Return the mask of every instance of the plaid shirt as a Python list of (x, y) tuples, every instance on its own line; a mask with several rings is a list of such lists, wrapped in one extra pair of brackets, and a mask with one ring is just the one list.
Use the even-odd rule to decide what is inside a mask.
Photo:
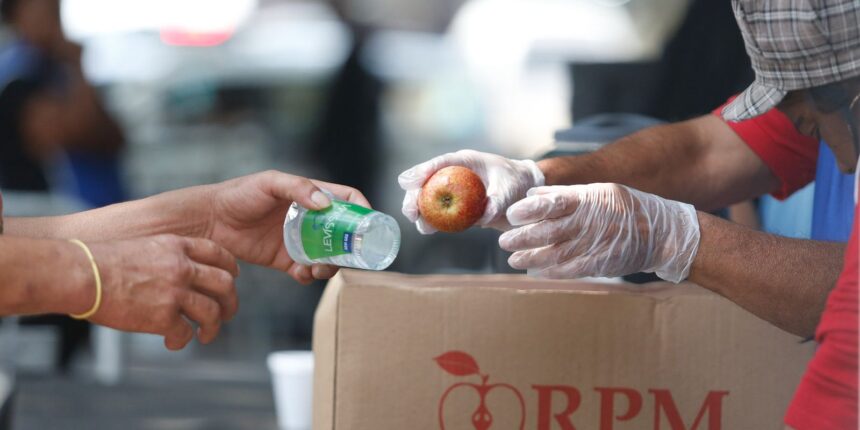
[(744, 39), (747, 51), (756, 74), (755, 82), (722, 111), (726, 120), (739, 121), (762, 114), (777, 105), (789, 91), (815, 87), (840, 81), (860, 75), (860, 0), (732, 0), (733, 9)]

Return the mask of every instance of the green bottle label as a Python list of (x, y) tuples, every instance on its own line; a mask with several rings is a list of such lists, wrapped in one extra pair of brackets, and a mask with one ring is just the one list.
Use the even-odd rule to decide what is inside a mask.
[(335, 200), (329, 208), (319, 211), (310, 210), (305, 214), (301, 228), (303, 248), (308, 258), (313, 260), (352, 253), (355, 229), (364, 217), (373, 212), (373, 210), (354, 204)]

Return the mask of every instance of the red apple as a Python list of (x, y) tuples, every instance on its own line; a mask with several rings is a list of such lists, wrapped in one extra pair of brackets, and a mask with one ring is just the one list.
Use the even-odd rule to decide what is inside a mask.
[(483, 216), (487, 202), (486, 189), (480, 177), (470, 169), (460, 166), (450, 166), (439, 170), (429, 178), (422, 188), (418, 201), (418, 206), (421, 216), (432, 226), (440, 231), (452, 233), (466, 230)]

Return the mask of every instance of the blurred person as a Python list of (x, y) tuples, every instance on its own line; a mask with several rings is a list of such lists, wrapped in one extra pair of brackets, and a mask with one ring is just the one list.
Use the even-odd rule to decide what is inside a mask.
[(231, 319), (239, 307), (234, 280), (239, 274), (236, 259), (286, 272), (299, 282), (306, 284), (316, 279), (328, 279), (336, 273), (337, 267), (325, 265), (306, 266), (295, 263), (285, 251), (282, 228), (289, 205), (296, 202), (310, 209), (325, 209), (331, 203), (320, 187), (345, 200), (365, 206), (370, 206), (360, 191), (340, 185), (318, 182), (274, 171), (269, 171), (216, 184), (182, 189), (139, 200), (64, 216), (37, 218), (10, 218), (3, 220), (3, 234), (0, 238), (0, 315), (68, 314), (119, 330), (157, 334), (164, 337), (165, 346), (172, 350), (184, 348), (195, 336), (203, 343), (211, 342), (218, 334), (221, 324)]
[(312, 150), (319, 164), (327, 170), (328, 177), (333, 181), (350, 185), (372, 194), (375, 192), (376, 173), (384, 161), (380, 156), (382, 144), (381, 120), (382, 96), (385, 89), (385, 83), (368, 70), (362, 58), (371, 29), (351, 21), (338, 7), (339, 14), (352, 31), (353, 42), (345, 62), (335, 76), (324, 103), (318, 124), (312, 136), (313, 143)]
[(769, 193), (785, 197), (814, 178), (819, 139), (828, 143), (842, 172), (856, 172), (860, 140), (860, 3), (852, 0), (829, 0), (813, 4), (784, 0), (763, 3), (750, 0), (734, 0), (732, 4), (756, 73), (756, 81), (738, 97), (710, 115), (675, 124), (644, 130), (588, 155), (550, 159), (537, 163), (470, 151), (443, 155), (402, 173), (399, 184), (406, 190), (403, 211), (424, 234), (434, 231), (420, 216), (414, 201), (427, 176), (446, 165), (463, 165), (476, 171), (488, 185), (488, 204), (480, 225), (507, 231), (500, 238), (500, 247), (513, 252), (510, 265), (546, 277), (616, 276), (639, 271), (656, 272), (661, 278), (678, 283), (687, 278), (726, 297), (783, 329), (804, 336), (814, 334), (820, 344), (786, 416), (786, 424), (796, 429), (857, 429), (858, 271), (857, 216), (847, 252), (841, 244), (784, 238), (753, 231), (700, 212)]
[[(103, 107), (96, 91), (86, 80), (81, 64), (82, 48), (65, 37), (60, 20), (60, 0), (1, 0), (0, 16), (15, 38), (0, 55), (0, 178), (0, 188), (7, 190), (44, 192), (59, 191), (78, 197), (89, 206), (97, 207), (125, 200), (125, 194), (120, 182), (119, 157), (123, 144), (123, 136), (119, 127)], [(61, 371), (67, 370), (76, 352), (89, 337), (89, 325), (82, 321), (74, 321), (67, 318), (49, 316), (24, 319), (25, 324), (51, 324), (60, 327), (60, 342), (57, 363)], [(66, 171), (62, 181), (53, 180), (59, 171)]]
[(81, 63), (82, 47), (65, 37), (60, 18), (60, 0), (1, 0), (0, 16), (16, 38), (0, 56), (0, 160), (0, 187), (11, 190), (45, 191), (50, 188), (50, 176), (45, 169), (63, 156), (68, 159), (73, 171), (78, 193), (90, 206), (101, 206), (123, 200), (124, 194), (120, 186), (117, 157), (125, 141), (120, 128), (103, 107), (96, 90), (85, 78)]
[(318, 125), (312, 137), (314, 154), (319, 163), (325, 167), (331, 180), (358, 188), (373, 197), (377, 188), (377, 172), (382, 168), (386, 158), (381, 156), (383, 134), (381, 125), (383, 96), (388, 84), (369, 69), (366, 54), (371, 38), (378, 32), (387, 30), (429, 32), (440, 33), (445, 30), (457, 9), (466, 0), (439, 0), (432, 2), (419, 2), (403, 0), (328, 0), (333, 9), (351, 31), (352, 43), (346, 60), (334, 78), (333, 83), (326, 97)]

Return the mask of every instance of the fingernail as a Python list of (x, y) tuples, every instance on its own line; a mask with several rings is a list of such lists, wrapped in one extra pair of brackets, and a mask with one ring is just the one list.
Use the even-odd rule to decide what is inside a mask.
[(316, 191), (311, 195), (311, 200), (321, 209), (329, 207), (331, 205), (331, 201), (325, 194), (320, 191)]
[(316, 265), (312, 267), (312, 274), (314, 278), (319, 279), (329, 279), (334, 276), (336, 272), (336, 268), (329, 266), (320, 266)]

